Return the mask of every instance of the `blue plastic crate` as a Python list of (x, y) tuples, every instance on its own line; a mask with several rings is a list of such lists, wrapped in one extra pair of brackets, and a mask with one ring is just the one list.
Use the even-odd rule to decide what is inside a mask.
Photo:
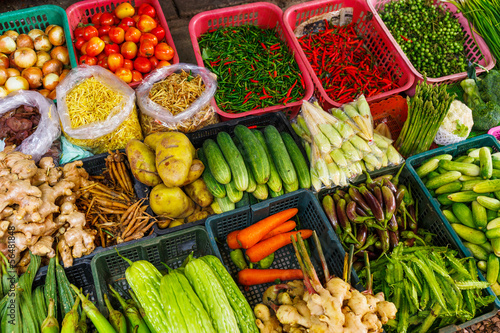
[[(467, 150), (474, 148), (478, 148), (486, 146), (492, 148), (494, 152), (500, 152), (500, 145), (494, 136), (486, 134), (476, 137), (454, 144), (431, 150), (411, 157), (406, 161), (406, 165), (412, 177), (420, 189), (429, 200), (432, 206), (431, 209), (435, 211), (440, 221), (442, 221), (444, 225), (453, 238), (453, 242), (457, 244), (459, 249), (467, 256), (472, 256), (472, 253), (464, 246), (462, 241), (458, 236), (451, 226), (449, 222), (443, 214), (440, 208), (441, 205), (438, 200), (432, 197), (429, 191), (415, 171), (425, 161), (434, 156), (445, 154), (451, 154), (453, 157), (466, 154)], [(500, 309), (500, 300), (498, 297), (495, 302), (496, 307)], [(480, 270), (479, 273), (479, 277), (484, 281), (486, 281)], [(491, 295), (495, 295), (489, 287), (488, 291)]]

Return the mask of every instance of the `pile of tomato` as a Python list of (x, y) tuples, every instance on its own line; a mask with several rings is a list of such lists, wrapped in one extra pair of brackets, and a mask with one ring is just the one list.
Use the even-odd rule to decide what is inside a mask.
[(174, 49), (165, 42), (165, 29), (160, 25), (155, 8), (146, 2), (135, 9), (130, 3), (122, 3), (116, 7), (112, 13), (107, 12), (95, 14), (91, 19), (91, 24), (86, 25), (80, 24), (74, 31), (74, 41), (78, 54), (79, 64), (99, 65), (113, 72), (127, 83), (142, 81), (144, 75), (156, 68), (170, 65), (169, 61), (174, 57)]

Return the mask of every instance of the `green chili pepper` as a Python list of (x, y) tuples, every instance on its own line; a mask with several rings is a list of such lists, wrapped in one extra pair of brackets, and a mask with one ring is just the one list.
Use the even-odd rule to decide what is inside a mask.
[(274, 260), (275, 254), (273, 253), (271, 254), (265, 258), (259, 261), (259, 266), (261, 269), (265, 269), (269, 268), (272, 264)]
[(241, 249), (238, 249), (231, 251), (230, 256), (231, 259), (236, 266), (240, 269), (244, 269), (248, 267), (247, 263), (244, 256), (243, 252)]

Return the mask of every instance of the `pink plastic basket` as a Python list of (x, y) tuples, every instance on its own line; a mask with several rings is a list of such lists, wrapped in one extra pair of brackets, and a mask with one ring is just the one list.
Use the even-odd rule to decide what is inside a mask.
[(353, 22), (357, 23), (358, 34), (364, 38), (366, 47), (377, 57), (379, 66), (380, 66), (393, 77), (396, 78), (399, 88), (367, 98), (368, 101), (377, 101), (399, 93), (412, 87), (414, 80), (414, 76), (408, 66), (398, 53), (390, 41), (382, 26), (378, 22), (371, 19), (368, 6), (365, 1), (353, 0), (321, 0), (302, 3), (292, 6), (286, 10), (283, 19), (287, 32), (292, 39), (295, 47), (303, 60), (312, 79), (323, 100), (323, 108), (339, 107), (341, 105), (329, 97), (309, 62), (293, 32), (298, 25), (313, 17), (338, 10), (342, 8), (349, 7), (353, 7)]
[[(433, 0), (448, 9), (458, 20), (465, 35), (465, 48), (466, 54), (470, 61), (479, 64), (489, 70), (495, 66), (496, 61), (484, 40), (476, 33), (471, 31), (469, 27), (469, 23), (462, 13), (456, 14), (457, 9), (456, 6), (448, 2)], [(378, 13), (384, 8), (385, 4), (396, 0), (366, 0), (371, 11), (373, 12), (374, 16), (389, 37), (393, 45), (407, 64), (414, 75), (416, 79), (412, 88), (407, 93), (413, 96), (416, 85), (419, 81), (423, 81), (423, 75), (417, 71), (403, 51), (388, 29)], [(465, 71), (460, 73), (454, 74), (438, 78), (427, 78), (427, 83), (447, 84), (465, 79), (468, 75)], [(480, 67), (475, 67), (478, 74), (485, 71)]]
[(498, 127), (494, 127), (490, 129), (487, 133), (488, 134), (492, 135), (498, 140), (500, 140), (500, 126), (496, 126)]
[[(144, 3), (149, 4), (154, 7), (161, 26), (165, 29), (165, 39), (167, 44), (173, 48), (174, 52), (174, 56), (170, 63), (175, 64), (179, 62), (179, 58), (173, 40), (160, 4), (158, 0), (133, 0), (129, 1), (125, 0), (88, 0), (84, 1), (78, 2), (66, 8), (66, 13), (68, 18), (71, 35), (71, 43), (75, 53), (75, 55), (78, 54), (73, 42), (74, 38), (73, 32), (79, 23), (87, 24), (91, 22), (92, 16), (97, 13), (112, 12), (120, 4), (126, 2), (130, 3), (134, 7), (139, 6)], [(129, 84), (133, 89), (143, 81), (137, 81)]]
[[(305, 86), (305, 94), (304, 99), (309, 99), (312, 95), (314, 91), (314, 87), (310, 78), (307, 74), (307, 70), (293, 43), (289, 35), (285, 32), (282, 18), (283, 14), (282, 10), (277, 6), (273, 4), (262, 2), (255, 3), (213, 10), (200, 13), (192, 18), (189, 25), (189, 30), (192, 43), (197, 62), (200, 67), (205, 67), (198, 42), (198, 38), (204, 33), (215, 30), (219, 27), (232, 26), (237, 26), (247, 24), (255, 25), (261, 28), (275, 28), (279, 36), (288, 46), (294, 53), (295, 58), (302, 73)], [(270, 112), (283, 111), (291, 118), (295, 117), (301, 108), (302, 100), (284, 105), (278, 105), (240, 113), (231, 113), (225, 112), (219, 109), (214, 99), (212, 99), (212, 105), (224, 121), (245, 116), (262, 114)]]

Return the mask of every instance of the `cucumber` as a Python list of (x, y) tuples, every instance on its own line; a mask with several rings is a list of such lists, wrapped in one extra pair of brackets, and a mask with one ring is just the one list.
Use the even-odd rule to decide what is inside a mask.
[[(219, 183), (214, 177), (211, 172), (209, 168), (206, 166), (203, 172), (202, 177), (209, 191), (214, 197), (218, 198), (222, 198), (226, 196), (226, 191), (225, 186)], [(201, 147), (197, 152), (199, 158), (205, 166), (209, 165), (208, 164), (205, 155)]]
[(499, 169), (500, 171), (500, 160), (496, 159), (495, 158), (494, 160), (492, 156), (492, 164), (493, 169)]
[(231, 180), (231, 171), (219, 147), (215, 141), (211, 139), (206, 139), (203, 144), (203, 151), (205, 155), (209, 167), (212, 174), (217, 181), (222, 184), (228, 184)]
[(442, 194), (438, 196), (437, 195), (437, 199), (441, 204), (446, 206), (449, 205), (453, 204), (453, 200), (452, 202), (449, 198), (448, 200), (448, 194)]
[(444, 174), (448, 172), (449, 171), (441, 167), (438, 167), (437, 172), (441, 174)]
[(487, 216), (488, 222), (489, 222), (497, 218), (497, 212), (489, 209), (487, 209)]
[(246, 166), (242, 156), (228, 133), (224, 132), (219, 132), (217, 136), (217, 142), (231, 170), (231, 172), (235, 185), (236, 189), (239, 191), (245, 191), (248, 187), (248, 174)]
[(495, 239), (491, 239), (490, 242), (491, 244), (495, 255), (500, 257), (500, 238), (493, 238)]
[(480, 166), (480, 176), (484, 179), (488, 179), (492, 177), (493, 167), (491, 155), (491, 153), (486, 147), (482, 147), (480, 150), (479, 154)]
[(255, 191), (253, 192), (252, 193), (252, 194), (256, 199), (261, 200), (265, 200), (267, 199), (269, 194), (267, 185), (263, 184), (258, 184)]
[(274, 192), (270, 187), (269, 189), (269, 195), (273, 198), (280, 196), (284, 194), (284, 190), (283, 189), (279, 192)]
[(463, 192), (458, 192), (450, 194), (443, 194), (446, 195), (448, 199), (454, 202), (471, 202), (477, 199), (477, 198), (481, 195), (472, 191), (467, 191)]
[[(249, 163), (244, 157), (245, 163), (246, 161), (248, 180), (248, 186), (246, 190), (246, 192), (250, 193), (254, 191), (257, 185), (257, 184), (253, 175), (251, 168), (248, 167)], [(233, 140), (242, 156), (246, 156), (243, 153), (244, 150), (243, 147), (237, 138), (234, 139), (236, 140)]]
[(210, 206), (216, 215), (217, 214), (222, 214), (223, 212), (218, 203), (217, 200), (214, 200)]
[(500, 200), (500, 191), (495, 191), (494, 194), (495, 197)]
[(460, 172), (456, 171), (450, 171), (445, 173), (431, 179), (426, 183), (426, 187), (429, 189), (436, 189), (444, 185), (455, 181), (459, 179), (462, 174)]
[(265, 139), (270, 152), (274, 162), (277, 170), (283, 182), (289, 185), (294, 184), (297, 180), (297, 175), (294, 167), (290, 157), (288, 153), (284, 143), (276, 127), (270, 125), (265, 128), (264, 133)]
[(482, 178), (478, 176), (471, 176), (463, 175), (458, 179), (463, 182), (465, 181), (476, 180), (482, 180)]
[(427, 177), (428, 181), (429, 180), (435, 177), (441, 175), (438, 172), (434, 171), (433, 171), (429, 173)]
[(285, 183), (283, 184), (284, 192), (285, 193), (290, 193), (295, 191), (299, 189), (299, 184), (298, 179), (297, 181), (291, 184), (290, 185)]
[(490, 283), (492, 284), (496, 282), (498, 278), (500, 270), (500, 261), (498, 257), (494, 254), (492, 253), (488, 255), (487, 267), (486, 280)]
[(452, 208), (453, 213), (462, 224), (471, 228), (475, 228), (475, 225), (472, 212), (464, 203), (460, 203), (456, 202), (457, 203), (453, 203)]
[(486, 272), (487, 268), (487, 262), (483, 260), (481, 260), (477, 262), (477, 266), (481, 271)]
[(460, 223), (460, 222), (457, 218), (453, 213), (452, 211), (445, 209), (441, 211), (442, 212), (446, 219), (451, 223)]
[(480, 204), (486, 208), (491, 210), (496, 211), (500, 210), (500, 201), (496, 199), (485, 196), (479, 196), (478, 195), (477, 200)]
[(243, 192), (238, 190), (235, 183), (234, 179), (229, 182), (231, 183), (226, 184), (226, 188), (227, 196), (231, 202), (235, 203), (239, 202), (242, 198), (243, 196)]
[(462, 183), (462, 187), (461, 191), (472, 191), (474, 186), (479, 183), (484, 181), (482, 180), (469, 180), (467, 181), (463, 181)]
[(264, 136), (259, 130), (254, 129), (252, 131), (257, 139), (259, 140), (263, 147), (270, 164), (270, 175), (269, 179), (266, 184), (267, 184), (270, 189), (272, 189), (277, 192), (281, 191), (282, 187), (282, 182), (273, 160), (269, 152), (269, 150), (266, 144)]
[(495, 228), (486, 231), (485, 234), (488, 239), (500, 238), (500, 228)]
[(484, 193), (500, 191), (500, 179), (497, 179), (493, 180), (485, 180), (482, 182), (477, 184), (473, 187), (473, 191), (477, 193)]
[(480, 174), (480, 167), (474, 164), (459, 162), (449, 161), (445, 160), (441, 160), (440, 162), (439, 160), (439, 167), (449, 171), (459, 171), (461, 174), (469, 176), (479, 176)]
[(451, 225), (460, 238), (461, 238), (471, 243), (479, 245), (487, 241), (487, 239), (485, 235), (482, 231), (476, 230), (467, 226), (460, 224), (453, 223), (455, 224), (451, 224)]
[(248, 166), (252, 172), (257, 184), (265, 184), (269, 180), (270, 174), (270, 164), (262, 145), (249, 128), (242, 125), (236, 125), (234, 129), (234, 133), (239, 140), (243, 148), (243, 153)]
[(430, 158), (424, 162), (424, 164), (434, 159), (441, 160), (451, 160), (453, 159), (452, 155), (448, 154), (441, 154), (443, 155), (438, 155)]
[[(471, 149), (467, 151), (469, 157), (479, 158), (479, 154), (480, 148), (475, 148), (477, 149)], [(491, 153), (492, 149), (491, 147), (490, 147), (484, 147), (490, 150)]]
[(235, 204), (235, 208), (239, 208), (241, 207), (248, 206), (250, 205), (250, 201), (248, 192), (243, 192), (243, 195), (241, 200), (236, 203)]
[(480, 260), (484, 260), (484, 261), (488, 260), (489, 252), (487, 251), (479, 245), (468, 242), (463, 242), (464, 246), (468, 249), (469, 249), (475, 259)]
[(434, 158), (433, 158), (423, 164), (418, 168), (415, 170), (417, 174), (420, 178), (424, 178), (425, 177), (430, 173), (437, 169), (439, 164), (439, 160)]
[(487, 216), (486, 208), (485, 208), (480, 204), (476, 201), (473, 201), (471, 206), (473, 219), (475, 226), (477, 229), (481, 230), (485, 229), (488, 223)]
[(485, 243), (478, 245), (481, 247), (489, 253), (493, 253), (494, 251), (492, 246), (490, 242), (485, 242)]
[(500, 218), (496, 218), (490, 221), (487, 225), (486, 229), (489, 230), (497, 228), (500, 228)]
[(462, 190), (462, 183), (458, 181), (456, 181), (451, 183), (443, 185), (435, 190), (435, 194), (437, 195), (445, 193), (452, 193), (457, 192)]
[(307, 189), (311, 187), (311, 182), (309, 168), (307, 163), (301, 151), (294, 140), (290, 134), (286, 132), (282, 132), (281, 136), (286, 147), (288, 153), (291, 159), (296, 171), (299, 183), (299, 187), (302, 188)]
[(231, 211), (235, 209), (235, 204), (226, 196), (227, 197), (219, 198), (215, 197), (217, 204), (218, 202), (219, 207), (222, 212), (226, 212)]
[[(464, 156), (463, 160), (462, 160), (459, 162), (466, 163), (472, 163), (476, 164), (476, 159), (472, 157)], [(455, 161), (458, 162), (460, 161)]]

